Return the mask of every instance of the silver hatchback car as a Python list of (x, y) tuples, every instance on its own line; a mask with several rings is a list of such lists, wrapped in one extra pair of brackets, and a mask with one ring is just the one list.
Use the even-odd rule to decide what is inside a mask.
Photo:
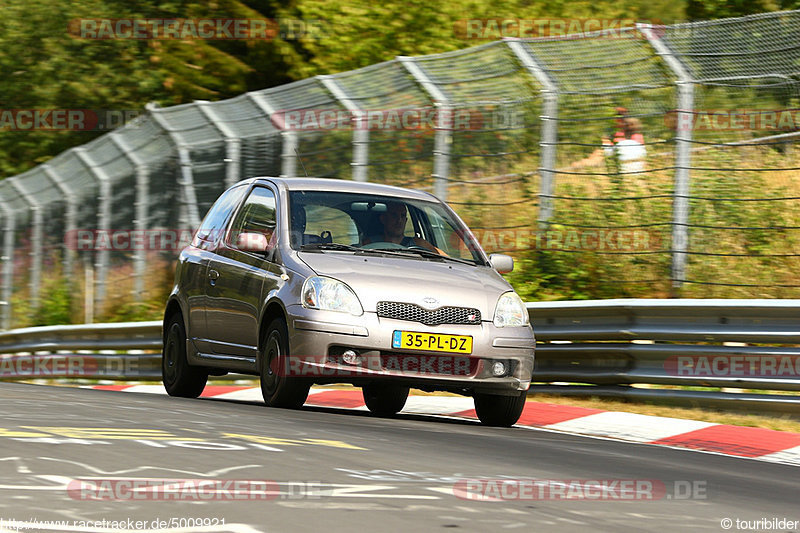
[(190, 245), (181, 252), (164, 317), (163, 383), (172, 396), (198, 397), (209, 377), (234, 372), (259, 376), (264, 400), (269, 406), (300, 407), (306, 400), (311, 384), (349, 383), (362, 388), (366, 406), (375, 414), (392, 415), (402, 410), (411, 387), (427, 391), (446, 391), (473, 396), (478, 417), (486, 425), (510, 426), (520, 418), (532, 377), (535, 341), (525, 305), (500, 274), (513, 269), (513, 258), (498, 254), (487, 256), (455, 211), (429, 193), (388, 186), (331, 179), (298, 178), (254, 178), (240, 182), (224, 192), (208, 212)]

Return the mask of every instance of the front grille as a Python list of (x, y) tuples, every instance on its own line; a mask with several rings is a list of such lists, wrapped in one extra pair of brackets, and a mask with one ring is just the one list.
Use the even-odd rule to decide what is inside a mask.
[(377, 302), (377, 313), (379, 317), (399, 320), (419, 322), (429, 326), (445, 324), (479, 324), (481, 320), (481, 312), (475, 308), (451, 307), (443, 307), (433, 310), (427, 310), (415, 304), (398, 302)]

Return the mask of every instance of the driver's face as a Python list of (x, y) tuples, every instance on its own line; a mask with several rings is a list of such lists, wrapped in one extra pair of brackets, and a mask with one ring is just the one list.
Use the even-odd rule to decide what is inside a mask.
[(381, 220), (384, 226), (384, 231), (387, 237), (394, 238), (403, 237), (407, 218), (407, 214), (405, 206), (400, 203), (391, 203), (387, 205), (387, 211), (381, 216)]

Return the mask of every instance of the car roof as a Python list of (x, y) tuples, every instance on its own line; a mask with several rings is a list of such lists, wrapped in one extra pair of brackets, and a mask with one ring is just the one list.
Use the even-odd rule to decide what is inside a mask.
[(245, 183), (255, 181), (267, 181), (283, 186), (290, 191), (300, 190), (342, 192), (373, 194), (431, 201), (437, 200), (433, 195), (427, 192), (399, 187), (380, 184), (339, 179), (304, 177), (291, 178), (275, 177), (256, 177), (244, 181)]

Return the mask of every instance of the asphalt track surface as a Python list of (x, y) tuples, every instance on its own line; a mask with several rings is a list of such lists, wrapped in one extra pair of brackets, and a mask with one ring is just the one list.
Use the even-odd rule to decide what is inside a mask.
[[(414, 531), (725, 531), (723, 519), (732, 520), (730, 531), (742, 530), (735, 520), (745, 520), (758, 531), (797, 530), (798, 522), (782, 528), (771, 527), (775, 520), (800, 521), (800, 471), (798, 467), (719, 455), (520, 428), (487, 428), (473, 421), (432, 416), (373, 417), (367, 413), (342, 409), (305, 407), (300, 410), (270, 409), (259, 403), (206, 399), (195, 400), (97, 390), (0, 383), (3, 418), (0, 428), (0, 531), (173, 531), (177, 532)], [(614, 487), (600, 500), (596, 488), (602, 485)], [(509, 480), (504, 493), (498, 492), (499, 479)], [(535, 479), (539, 490), (521, 489)]]

